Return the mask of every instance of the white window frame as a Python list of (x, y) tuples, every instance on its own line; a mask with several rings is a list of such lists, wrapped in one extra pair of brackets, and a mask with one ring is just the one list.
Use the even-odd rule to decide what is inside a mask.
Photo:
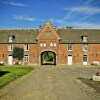
[(8, 42), (13, 42), (13, 36), (8, 36)]
[(13, 44), (8, 44), (8, 51), (13, 51)]
[(67, 47), (68, 51), (72, 51), (73, 49), (73, 45), (71, 44), (67, 44)]
[(56, 42), (54, 42), (54, 47), (56, 47)]
[(88, 38), (87, 36), (83, 36), (83, 42), (87, 42)]
[(45, 43), (44, 41), (43, 46), (46, 47), (46, 42)]
[(29, 49), (29, 44), (24, 44), (24, 51), (28, 51)]
[(87, 62), (88, 60), (88, 56), (87, 55), (83, 55), (83, 62)]
[(53, 42), (50, 42), (50, 46), (53, 47)]
[(46, 47), (46, 42), (44, 41), (45, 42), (40, 42), (40, 47)]
[(88, 44), (83, 44), (83, 51), (88, 51)]
[(27, 55), (24, 55), (24, 62), (29, 62), (29, 55), (25, 54)]
[(43, 47), (43, 42), (40, 42), (40, 47)]

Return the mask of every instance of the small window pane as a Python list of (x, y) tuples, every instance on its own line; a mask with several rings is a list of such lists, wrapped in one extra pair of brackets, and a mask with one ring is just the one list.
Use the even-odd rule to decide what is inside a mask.
[(24, 55), (24, 61), (27, 62), (29, 61), (29, 56), (28, 55)]
[(8, 51), (13, 51), (13, 44), (8, 44)]
[(72, 51), (72, 44), (68, 44), (68, 50), (71, 51)]
[(56, 42), (54, 42), (54, 47), (56, 47)]
[(88, 45), (87, 44), (83, 44), (83, 51), (87, 51), (88, 49)]
[(25, 51), (29, 50), (29, 45), (28, 44), (24, 44), (24, 49)]
[(41, 48), (43, 45), (43, 43), (41, 41), (40, 44)]
[(53, 42), (52, 43), (51, 41), (50, 46), (53, 47)]
[(46, 42), (44, 42), (44, 47), (46, 47)]
[(83, 55), (83, 62), (87, 62), (87, 55)]

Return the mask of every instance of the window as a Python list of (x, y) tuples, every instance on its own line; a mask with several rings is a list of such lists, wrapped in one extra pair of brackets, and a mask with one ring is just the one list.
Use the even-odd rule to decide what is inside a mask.
[(28, 51), (29, 49), (29, 45), (28, 44), (24, 44), (24, 51)]
[(52, 43), (51, 41), (50, 46), (53, 47), (53, 42)]
[(27, 62), (29, 61), (29, 56), (28, 55), (24, 55), (24, 61)]
[(54, 47), (56, 47), (56, 42), (54, 42)]
[(13, 42), (13, 36), (8, 36), (8, 42)]
[(87, 51), (88, 49), (88, 44), (83, 44), (83, 51)]
[(13, 44), (8, 44), (8, 51), (13, 51)]
[(68, 44), (68, 51), (72, 51), (72, 44)]
[(40, 42), (40, 46), (42, 47), (46, 47), (46, 42), (44, 41), (45, 42)]
[(43, 43), (41, 41), (40, 44), (41, 48), (43, 45)]
[(50, 46), (52, 47), (56, 47), (56, 42), (50, 42)]
[(87, 36), (83, 36), (83, 42), (87, 42), (88, 37)]
[(46, 42), (44, 42), (44, 47), (46, 47)]
[(87, 62), (87, 55), (83, 55), (83, 62)]

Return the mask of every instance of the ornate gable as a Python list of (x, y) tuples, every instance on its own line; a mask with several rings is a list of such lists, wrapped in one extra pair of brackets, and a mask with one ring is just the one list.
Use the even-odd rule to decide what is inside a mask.
[(46, 21), (45, 25), (43, 26), (45, 27), (40, 28), (40, 31), (38, 36), (37, 39), (42, 39), (40, 38), (45, 39), (50, 38), (48, 39), (57, 38), (59, 41), (60, 38), (57, 32), (56, 31), (56, 30), (52, 25), (50, 21)]

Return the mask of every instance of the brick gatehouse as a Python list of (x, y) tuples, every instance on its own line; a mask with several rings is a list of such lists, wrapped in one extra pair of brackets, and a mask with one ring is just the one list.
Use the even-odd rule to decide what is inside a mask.
[(71, 65), (76, 64), (85, 65), (89, 65), (93, 63), (93, 62), (99, 64), (100, 60), (100, 29), (77, 29), (57, 28), (52, 25), (50, 21), (47, 21), (44, 26), (40, 26), (39, 29), (1, 29), (0, 32), (0, 61), (2, 61), (6, 64), (13, 65), (16, 61), (12, 56), (13, 48), (15, 47), (19, 47), (24, 48), (24, 56), (23, 60), (20, 61), (22, 65), (23, 64), (39, 64), (39, 65), (43, 64), (42, 54), (45, 52), (52, 52), (54, 55), (54, 64), (64, 64)]

